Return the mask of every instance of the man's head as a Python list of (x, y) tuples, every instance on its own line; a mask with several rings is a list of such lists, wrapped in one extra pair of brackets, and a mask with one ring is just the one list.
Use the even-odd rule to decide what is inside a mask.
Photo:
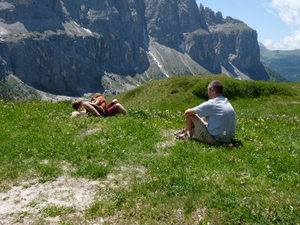
[(94, 93), (91, 98), (91, 101), (93, 101), (97, 99), (99, 97), (103, 95), (99, 93)]
[(222, 95), (223, 89), (223, 84), (219, 81), (215, 80), (215, 81), (210, 82), (208, 86), (208, 95), (210, 99), (216, 98), (217, 97), (221, 95)]
[(82, 108), (83, 104), (83, 101), (79, 99), (74, 100), (72, 103), (71, 102), (73, 109), (78, 110), (81, 108)]

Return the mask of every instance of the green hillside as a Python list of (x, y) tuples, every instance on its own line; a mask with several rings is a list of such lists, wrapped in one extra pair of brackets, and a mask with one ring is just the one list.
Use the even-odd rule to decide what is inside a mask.
[(261, 61), (264, 66), (270, 68), (282, 76), (289, 81), (299, 81), (300, 79), (300, 50), (293, 50), (285, 51), (277, 50), (271, 51), (266, 48), (260, 44), (260, 51)]
[[(72, 107), (68, 101), (53, 103), (34, 100), (28, 101), (0, 101), (1, 131), (0, 154), (0, 203), (3, 207), (0, 213), (0, 222), (5, 224), (174, 224), (297, 224), (300, 220), (300, 135), (299, 130), (300, 116), (300, 83), (279, 84), (270, 82), (240, 81), (223, 76), (210, 76), (177, 77), (161, 80), (154, 80), (140, 87), (109, 99), (117, 98), (129, 110), (129, 115), (108, 118), (84, 117), (71, 118)], [(206, 145), (193, 140), (187, 141), (176, 140), (172, 133), (184, 126), (183, 112), (186, 108), (195, 106), (205, 100), (206, 84), (215, 79), (221, 80), (225, 86), (225, 92), (236, 111), (237, 119), (237, 131), (235, 139), (231, 144), (218, 147)], [(56, 189), (56, 201), (48, 200)], [(41, 192), (38, 198), (31, 197), (36, 190)], [(52, 194), (46, 192), (45, 186), (51, 186)], [(19, 195), (13, 194), (13, 190), (22, 190)], [(80, 200), (72, 204), (76, 200), (77, 194), (81, 194)], [(67, 193), (71, 193), (71, 197), (67, 198)], [(58, 200), (60, 194), (63, 200)]]

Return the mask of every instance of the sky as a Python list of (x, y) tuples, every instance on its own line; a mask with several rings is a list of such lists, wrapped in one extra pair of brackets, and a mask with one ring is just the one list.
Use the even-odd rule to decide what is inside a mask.
[(216, 12), (220, 11), (225, 19), (228, 16), (242, 21), (248, 25), (248, 26), (257, 31), (258, 37), (258, 41), (263, 44), (270, 50), (289, 50), (300, 49), (300, 0), (196, 0), (198, 7), (200, 3), (205, 7), (207, 7)]

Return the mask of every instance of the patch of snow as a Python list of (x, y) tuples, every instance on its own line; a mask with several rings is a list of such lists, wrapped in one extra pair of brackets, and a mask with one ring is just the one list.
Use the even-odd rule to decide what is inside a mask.
[(162, 68), (162, 66), (159, 61), (158, 61), (154, 55), (150, 50), (149, 53), (160, 69)]
[(154, 55), (150, 50), (149, 52), (150, 56), (151, 56), (157, 65), (163, 72), (166, 76), (166, 77), (170, 77), (169, 76), (163, 68), (163, 67)]
[(78, 26), (80, 28), (81, 28), (86, 31), (90, 34), (92, 34), (92, 33), (89, 29), (82, 27), (77, 23), (74, 21), (73, 21), (77, 27)]
[(84, 30), (91, 34), (93, 33), (89, 30), (90, 29), (85, 28), (83, 28)]

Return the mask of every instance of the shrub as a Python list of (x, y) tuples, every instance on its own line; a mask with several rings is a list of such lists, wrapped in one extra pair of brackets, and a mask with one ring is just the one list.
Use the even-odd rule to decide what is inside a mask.
[[(255, 81), (239, 80), (231, 78), (225, 76), (221, 76), (217, 79), (223, 83), (224, 87), (223, 91), (223, 95), (231, 99), (238, 98), (236, 97), (243, 98), (256, 98), (262, 96), (278, 95), (285, 96), (293, 96), (294, 94), (293, 90), (286, 84), (280, 83), (282, 84), (272, 82), (262, 81)], [(194, 95), (202, 99), (207, 99), (207, 87), (210, 81), (206, 79), (200, 81), (193, 87), (192, 92)]]

